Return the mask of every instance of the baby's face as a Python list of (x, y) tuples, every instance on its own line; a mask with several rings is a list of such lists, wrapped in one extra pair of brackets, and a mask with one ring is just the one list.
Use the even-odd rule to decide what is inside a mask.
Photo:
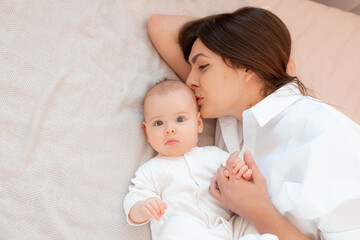
[(197, 145), (198, 139), (198, 134), (203, 130), (203, 123), (197, 110), (195, 99), (191, 92), (181, 89), (179, 89), (164, 95), (155, 94), (148, 97), (144, 106), (144, 112), (145, 120), (143, 124), (147, 136), (147, 140), (157, 152), (165, 156), (179, 156), (187, 152)]

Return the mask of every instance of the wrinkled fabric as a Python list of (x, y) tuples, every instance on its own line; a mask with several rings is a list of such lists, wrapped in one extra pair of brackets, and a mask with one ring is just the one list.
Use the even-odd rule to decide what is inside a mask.
[[(250, 150), (262, 173), (267, 180), (268, 188), (273, 204), (278, 210), (282, 214), (302, 232), (312, 239), (360, 239), (360, 187), (360, 126), (332, 107), (316, 99), (301, 95), (296, 86), (288, 84), (267, 97), (251, 108), (243, 113), (243, 123), (231, 117), (219, 118), (217, 138), (216, 143), (231, 152), (240, 151), (240, 158), (246, 150)], [(238, 142), (243, 142), (243, 147), (233, 145), (233, 138)]]

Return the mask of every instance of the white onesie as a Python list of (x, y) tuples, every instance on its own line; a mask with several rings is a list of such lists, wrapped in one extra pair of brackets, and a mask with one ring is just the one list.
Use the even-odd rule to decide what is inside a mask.
[[(196, 147), (183, 155), (178, 157), (168, 157), (160, 155), (150, 160), (141, 166), (137, 171), (134, 178), (131, 180), (132, 184), (129, 188), (129, 192), (124, 200), (124, 207), (127, 218), (129, 224), (136, 225), (129, 219), (128, 215), (131, 208), (136, 202), (145, 200), (151, 197), (158, 197), (169, 206), (159, 222), (153, 219), (150, 222), (152, 234), (152, 239), (176, 239), (180, 240), (187, 239), (205, 239), (210, 240), (239, 239), (233, 236), (233, 227), (251, 229), (252, 232), (256, 231), (254, 227), (250, 226), (240, 217), (236, 216), (232, 217), (232, 213), (227, 209), (210, 194), (209, 189), (211, 178), (215, 175), (218, 168), (225, 163), (229, 156), (228, 153), (214, 146)], [(273, 235), (267, 234), (263, 235), (253, 234), (249, 234), (240, 238), (241, 240), (252, 239), (271, 240), (278, 238)], [(240, 233), (249, 232), (248, 230), (241, 229)], [(236, 232), (240, 232), (238, 228)]]

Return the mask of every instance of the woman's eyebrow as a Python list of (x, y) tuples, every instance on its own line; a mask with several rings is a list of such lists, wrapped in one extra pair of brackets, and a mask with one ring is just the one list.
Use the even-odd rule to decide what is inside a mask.
[(209, 57), (202, 53), (200, 53), (196, 54), (192, 59), (191, 62), (194, 63), (195, 63), (197, 59), (199, 56), (203, 56), (209, 58)]

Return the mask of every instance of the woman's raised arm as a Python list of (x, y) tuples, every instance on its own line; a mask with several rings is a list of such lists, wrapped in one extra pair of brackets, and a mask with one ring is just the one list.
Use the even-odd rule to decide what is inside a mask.
[(179, 76), (181, 80), (185, 81), (190, 71), (190, 66), (185, 60), (182, 52), (180, 47), (178, 43), (178, 38), (179, 32), (181, 28), (185, 23), (196, 19), (195, 17), (183, 16), (167, 15), (159, 14), (155, 14), (150, 17), (148, 24), (148, 29), (149, 35), (153, 44), (160, 55), (166, 62), (175, 73)]

